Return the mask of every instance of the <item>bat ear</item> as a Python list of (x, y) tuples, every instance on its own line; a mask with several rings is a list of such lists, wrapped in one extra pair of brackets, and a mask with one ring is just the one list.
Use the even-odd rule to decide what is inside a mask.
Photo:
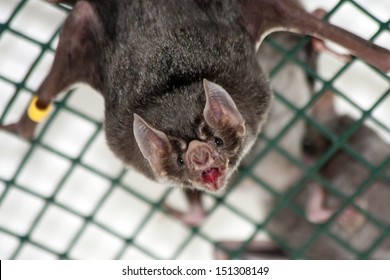
[(334, 104), (334, 93), (328, 91), (317, 101), (313, 107), (312, 112), (313, 116), (318, 120), (321, 121), (325, 121), (332, 118), (336, 115), (336, 112)]
[(164, 133), (158, 130), (153, 128), (137, 114), (134, 114), (133, 132), (137, 143), (140, 150), (144, 157), (148, 160), (152, 167), (154, 171), (157, 171), (156, 168), (159, 163), (160, 163), (162, 158), (167, 156), (167, 155), (171, 150), (171, 146), (167, 137)]
[(204, 117), (208, 125), (212, 127), (223, 127), (227, 126), (236, 128), (240, 134), (245, 135), (245, 129), (244, 120), (237, 107), (235, 103), (225, 89), (220, 86), (205, 79), (204, 78), (203, 83), (206, 96), (206, 104), (204, 110)]

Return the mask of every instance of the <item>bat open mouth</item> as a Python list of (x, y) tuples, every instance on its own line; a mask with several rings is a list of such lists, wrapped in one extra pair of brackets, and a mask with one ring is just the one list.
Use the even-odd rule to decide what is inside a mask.
[(223, 173), (220, 168), (212, 167), (213, 168), (209, 168), (202, 172), (202, 178), (203, 182), (213, 190), (217, 190), (221, 187), (219, 183), (219, 179)]

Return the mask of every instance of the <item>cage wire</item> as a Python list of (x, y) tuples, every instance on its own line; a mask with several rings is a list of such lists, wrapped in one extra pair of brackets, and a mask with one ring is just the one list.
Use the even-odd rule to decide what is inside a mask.
[[(244, 240), (244, 245), (230, 253), (230, 258), (239, 258), (245, 245), (255, 239), (272, 237), (281, 247), (291, 249), (285, 242), (266, 230), (266, 226), (274, 217), (280, 208), (285, 206), (298, 213), (303, 212), (290, 200), (304, 184), (305, 179), (299, 180), (286, 195), (274, 189), (272, 179), (261, 177), (256, 171), (264, 158), (274, 152), (305, 172), (306, 178), (313, 178), (327, 184), (316, 172), (341, 147), (370, 170), (371, 175), (348, 200), (354, 200), (376, 178), (381, 178), (390, 186), (390, 179), (382, 172), (389, 164), (389, 159), (379, 166), (374, 166), (357, 151), (348, 146), (347, 140), (364, 122), (376, 129), (385, 140), (390, 140), (390, 122), (389, 105), (390, 77), (355, 59), (347, 64), (324, 54), (320, 56), (318, 73), (306, 65), (297, 53), (309, 43), (309, 38), (305, 37), (290, 49), (269, 38), (266, 43), (283, 56), (275, 65), (270, 73), (271, 80), (290, 62), (316, 81), (316, 92), (306, 105), (298, 106), (284, 97), (283, 92), (275, 91), (275, 101), (292, 111), (292, 118), (274, 135), (261, 134), (258, 141), (266, 144), (251, 157), (250, 162), (241, 167), (236, 178), (225, 194), (217, 196), (204, 195), (208, 218), (197, 228), (188, 227), (167, 213), (163, 206), (165, 202), (186, 211), (186, 201), (181, 191), (152, 182), (123, 165), (111, 153), (106, 146), (102, 126), (104, 108), (102, 98), (88, 87), (82, 86), (61, 95), (55, 102), (55, 109), (37, 131), (34, 140), (26, 141), (11, 133), (0, 131), (0, 258), (5, 259), (211, 259), (216, 242), (223, 239)], [(0, 110), (1, 124), (7, 124), (18, 120), (48, 70), (53, 59), (60, 28), (69, 11), (67, 7), (50, 4), (44, 1), (4, 0), (0, 2)], [(330, 88), (339, 98), (338, 109), (352, 114), (356, 119), (355, 125), (338, 138), (330, 150), (309, 170), (299, 158), (287, 151), (281, 142), (299, 120), (311, 123), (324, 133), (336, 137), (311, 118), (308, 112), (317, 99)], [(328, 12), (327, 19), (387, 48), (390, 44), (389, 21), (390, 4), (386, 1), (342, 1), (304, 1), (309, 11), (324, 5)], [(390, 238), (389, 225), (379, 222), (377, 218), (361, 209), (367, 219), (379, 229), (380, 233), (374, 238), (370, 248), (361, 251), (331, 232), (329, 225), (319, 226), (315, 233), (299, 248), (293, 250), (293, 258), (305, 258), (305, 251), (323, 233), (357, 258), (369, 258), (383, 240)], [(257, 197), (264, 195), (278, 199), (270, 212), (263, 211)]]

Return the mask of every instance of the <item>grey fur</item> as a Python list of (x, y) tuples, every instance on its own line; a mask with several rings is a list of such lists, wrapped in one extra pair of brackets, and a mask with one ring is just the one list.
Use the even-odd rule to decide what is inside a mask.
[[(342, 240), (349, 244), (353, 249), (362, 254), (371, 248), (390, 223), (390, 186), (380, 177), (374, 177), (372, 183), (350, 204), (337, 216), (333, 218), (329, 227), (329, 231)], [(373, 174), (370, 170), (343, 150), (339, 150), (325, 165), (320, 171), (321, 175), (330, 182), (333, 187), (347, 198), (359, 190), (356, 188)], [(320, 227), (307, 221), (304, 214), (299, 214), (287, 208), (283, 208), (267, 228), (278, 237), (283, 239), (292, 250), (298, 250)], [(380, 138), (372, 129), (363, 125), (348, 139), (348, 145), (354, 149), (372, 165), (377, 166), (390, 158), (390, 145)], [(346, 249), (322, 231), (305, 252), (304, 257), (314, 259), (353, 259), (357, 257), (353, 252)], [(329, 140), (310, 127), (306, 136), (307, 141), (312, 141), (313, 145), (319, 144), (316, 148), (305, 152), (305, 156), (314, 160), (319, 158), (331, 145)], [(356, 122), (351, 117), (345, 116), (328, 115), (323, 125), (339, 136), (348, 130)], [(368, 257), (374, 259), (390, 259), (390, 236), (386, 236)], [(293, 200), (304, 212), (310, 197), (310, 185), (306, 185)], [(345, 202), (328, 192), (324, 206), (339, 209)], [(342, 221), (342, 216), (349, 210), (354, 207), (355, 204), (370, 214), (381, 226), (377, 225), (357, 209), (353, 216), (347, 214), (347, 220)], [(386, 166), (384, 172), (389, 178), (390, 168)], [(359, 226), (353, 227), (356, 222)]]

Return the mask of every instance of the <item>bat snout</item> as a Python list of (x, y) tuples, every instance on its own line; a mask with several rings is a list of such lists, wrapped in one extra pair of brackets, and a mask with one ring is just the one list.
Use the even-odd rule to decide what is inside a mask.
[(210, 192), (215, 192), (221, 190), (226, 184), (226, 179), (228, 175), (228, 166), (229, 160), (219, 155), (215, 148), (207, 143), (196, 140), (190, 142), (186, 155), (186, 158), (191, 175), (194, 181), (201, 189), (206, 190)]
[(214, 160), (214, 153), (212, 149), (208, 144), (195, 140), (193, 140), (190, 144), (187, 151), (187, 161), (189, 164), (190, 169), (195, 170), (203, 170), (207, 168), (213, 164)]

